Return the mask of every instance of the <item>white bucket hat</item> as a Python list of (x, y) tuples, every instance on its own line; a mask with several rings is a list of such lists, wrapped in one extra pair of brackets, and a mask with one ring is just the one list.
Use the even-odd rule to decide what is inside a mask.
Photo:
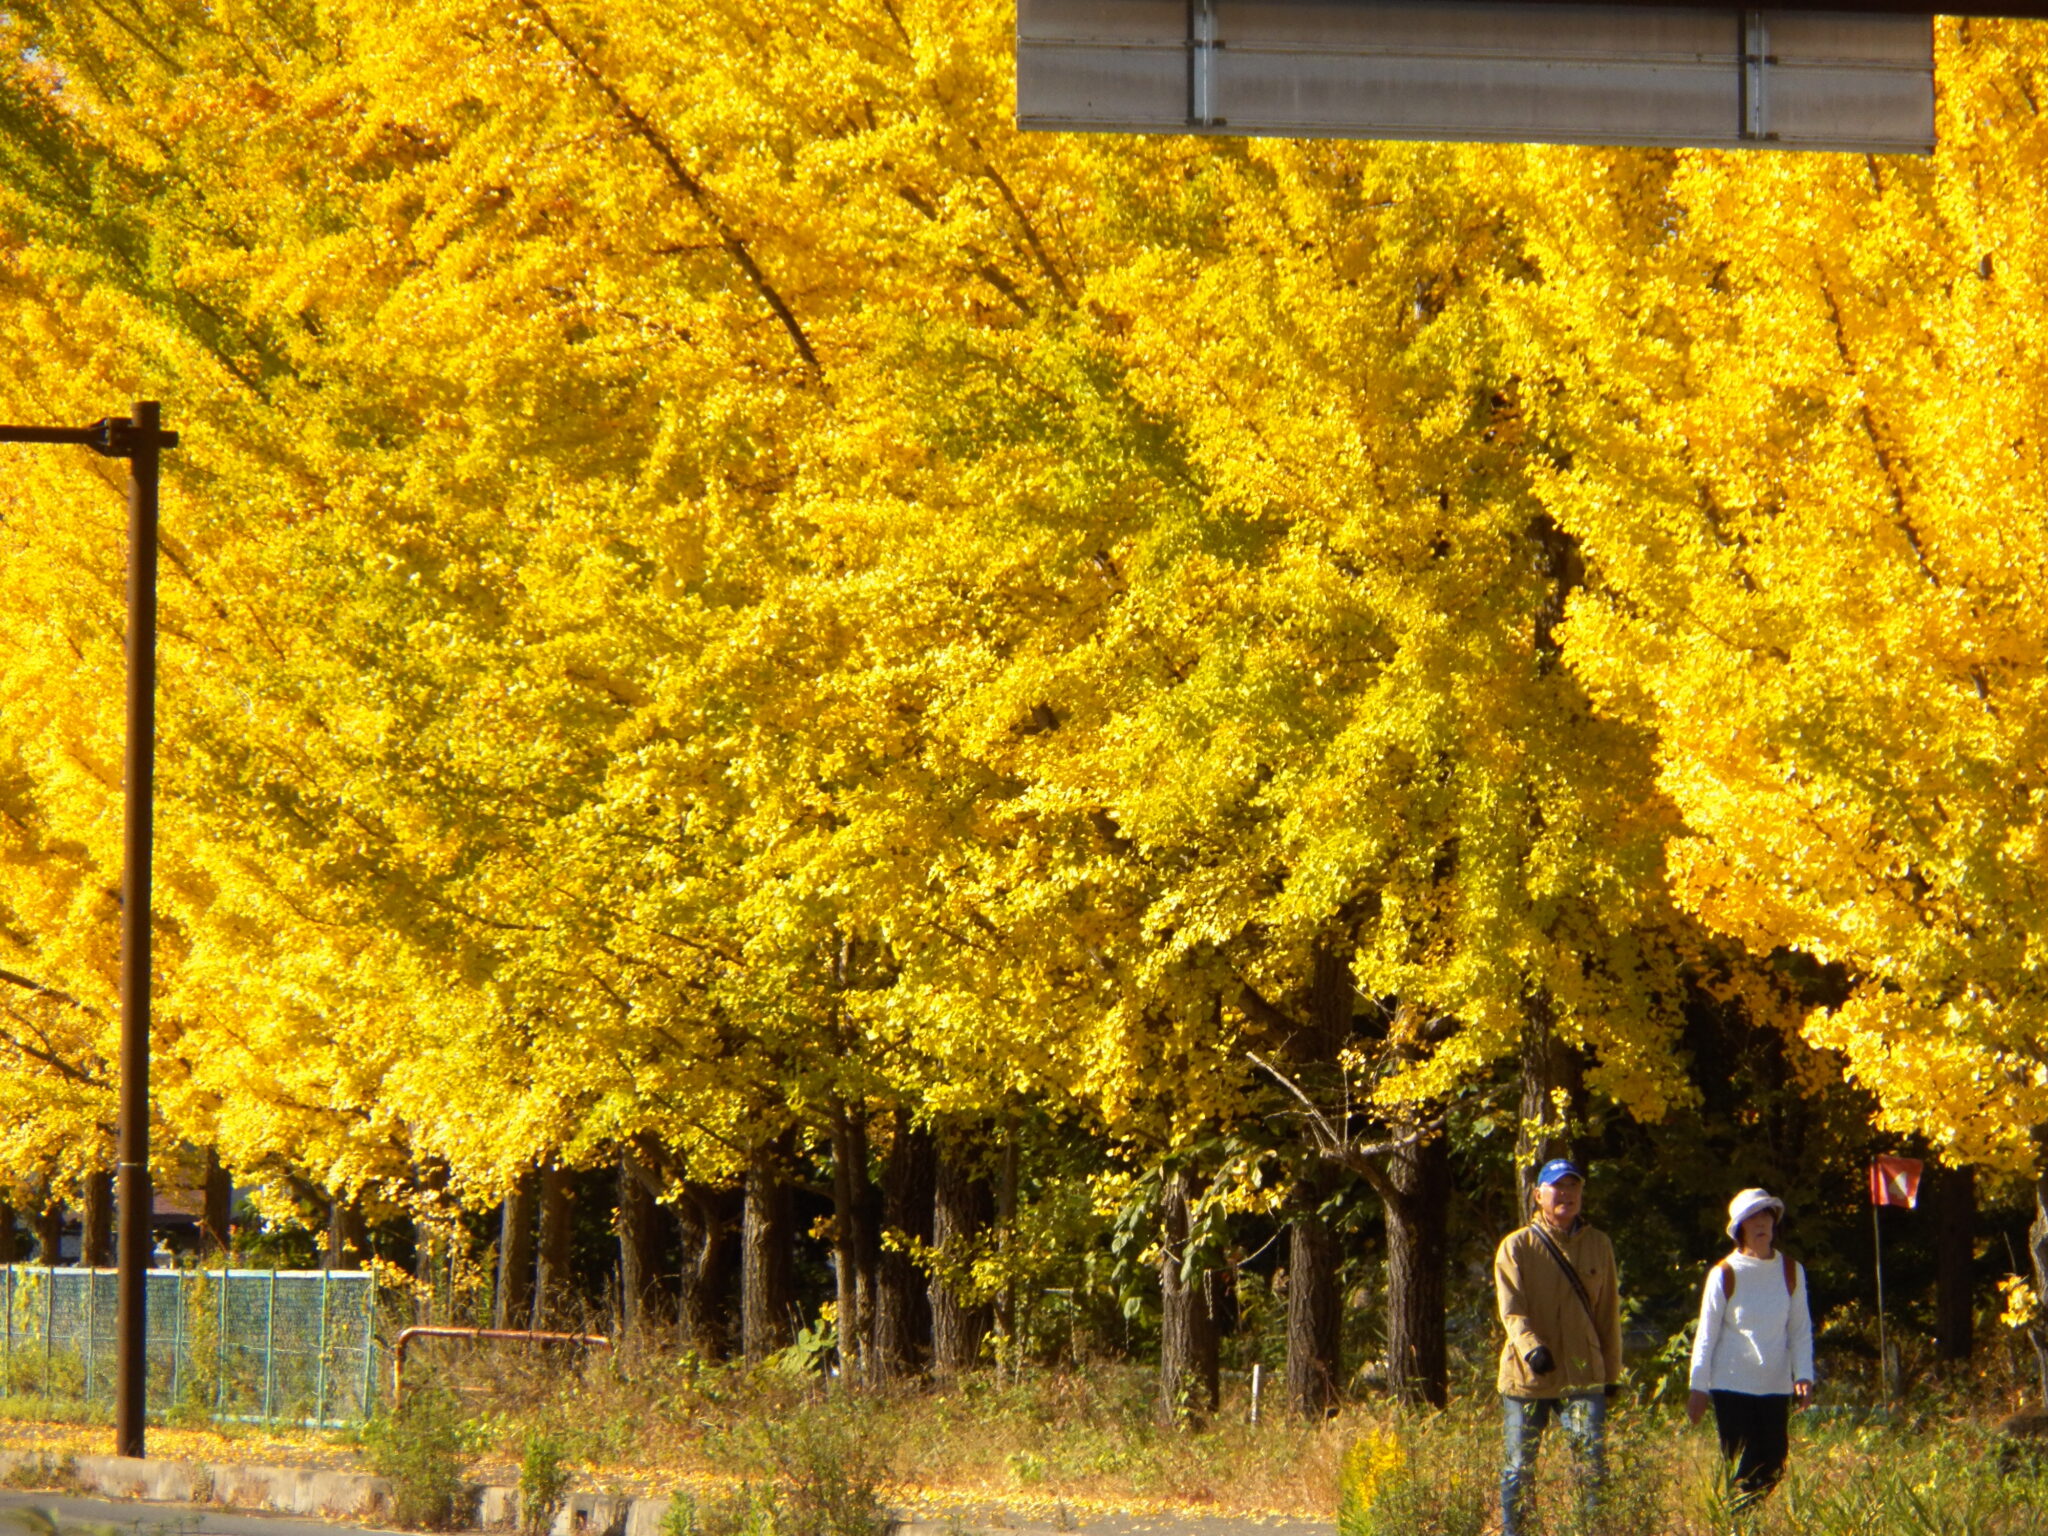
[(1785, 1211), (1784, 1202), (1761, 1188), (1748, 1188), (1737, 1194), (1729, 1203), (1728, 1237), (1732, 1240), (1737, 1240), (1742, 1223), (1752, 1216), (1766, 1209), (1773, 1210), (1782, 1223)]

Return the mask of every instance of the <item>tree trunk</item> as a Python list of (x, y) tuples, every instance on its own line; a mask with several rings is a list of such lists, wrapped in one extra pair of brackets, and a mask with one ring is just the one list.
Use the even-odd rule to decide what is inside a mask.
[(676, 1225), (682, 1229), (682, 1285), (676, 1297), (676, 1331), (682, 1347), (706, 1362), (722, 1361), (732, 1344), (733, 1291), (737, 1290), (737, 1250), (733, 1244), (733, 1226), (738, 1213), (730, 1190), (713, 1190), (709, 1184), (684, 1184), (676, 1202)]
[(1518, 1198), (1516, 1224), (1526, 1221), (1533, 1207), (1536, 1173), (1546, 1161), (1573, 1155), (1568, 1120), (1578, 1113), (1583, 1094), (1583, 1065), (1578, 1053), (1555, 1034), (1548, 997), (1530, 998), (1521, 1044), (1521, 1094), (1517, 1154)]
[(742, 1351), (747, 1364), (757, 1365), (795, 1340), (794, 1246), (795, 1220), (788, 1166), (796, 1144), (793, 1129), (752, 1149), (746, 1176), (742, 1229), (741, 1312)]
[(19, 1261), (19, 1248), (16, 1225), (16, 1212), (12, 1202), (0, 1199), (0, 1265), (13, 1265)]
[(933, 1329), (932, 1370), (937, 1381), (951, 1382), (978, 1362), (981, 1346), (990, 1329), (990, 1307), (971, 1302), (960, 1284), (993, 1217), (993, 1200), (989, 1186), (979, 1169), (972, 1136), (956, 1129), (940, 1136), (935, 1172), (933, 1218), (934, 1267), (929, 1290)]
[[(2034, 1289), (2037, 1297), (2048, 1297), (2048, 1127), (2036, 1127), (2034, 1133), (2037, 1149), (2037, 1175), (2035, 1187), (2036, 1213), (2029, 1230), (2029, 1248), (2034, 1274)], [(2037, 1320), (2030, 1332), (2036, 1355), (2040, 1389), (2044, 1410), (2048, 1410), (2048, 1325)]]
[(35, 1225), (38, 1248), (36, 1262), (45, 1267), (55, 1267), (61, 1263), (61, 1236), (63, 1208), (53, 1192), (46, 1190), (43, 1206), (37, 1214)]
[(617, 1172), (617, 1200), (615, 1224), (619, 1247), (619, 1272), (622, 1332), (628, 1340), (639, 1341), (649, 1326), (658, 1321), (660, 1308), (659, 1215), (652, 1162), (630, 1144), (621, 1149)]
[(414, 1308), (415, 1322), (422, 1325), (435, 1325), (446, 1321), (447, 1288), (445, 1284), (447, 1246), (440, 1228), (428, 1217), (415, 1213), (412, 1220), (414, 1235), (413, 1271), (417, 1286)]
[(1449, 1242), (1449, 1207), (1452, 1190), (1452, 1168), (1448, 1139), (1436, 1131), (1391, 1153), (1386, 1171), (1393, 1197), (1386, 1201), (1387, 1233), (1388, 1383), (1398, 1402), (1443, 1407), (1447, 1404), (1448, 1386), (1445, 1322), (1445, 1289)]
[(707, 1363), (723, 1359), (728, 1349), (734, 1249), (731, 1239), (733, 1217), (727, 1192), (692, 1183), (684, 1184), (675, 1207), (682, 1237), (682, 1266), (678, 1304), (679, 1344)]
[(999, 1341), (999, 1365), (1006, 1364), (1012, 1380), (1016, 1380), (1021, 1366), (1017, 1286), (1008, 1273), (1008, 1260), (1013, 1252), (1019, 1190), (1019, 1152), (1016, 1120), (1013, 1114), (1006, 1117), (995, 1197), (995, 1214), (998, 1250), (1005, 1260), (1005, 1282), (995, 1301), (994, 1321)]
[[(1289, 1408), (1305, 1417), (1321, 1419), (1336, 1411), (1341, 1383), (1341, 1303), (1338, 1275), (1340, 1257), (1336, 1240), (1316, 1212), (1336, 1190), (1343, 1175), (1319, 1161), (1299, 1182), (1296, 1213), (1289, 1232), (1286, 1386)], [(1293, 1053), (1305, 1068), (1327, 1075), (1338, 1070), (1341, 1052), (1353, 1033), (1357, 991), (1347, 939), (1332, 936), (1317, 944), (1308, 997), (1310, 1025), (1295, 1041)]]
[(571, 1320), (571, 1175), (552, 1159), (540, 1171), (537, 1216), (536, 1259), (533, 1296), (533, 1327), (537, 1330), (559, 1329)]
[(834, 1242), (841, 1377), (849, 1386), (871, 1383), (881, 1376), (872, 1362), (879, 1254), (878, 1193), (869, 1174), (869, 1142), (865, 1110), (841, 1105), (835, 1109), (832, 1137), (834, 1168), (835, 1237)]
[(203, 1251), (210, 1256), (226, 1257), (232, 1253), (232, 1216), (233, 1184), (232, 1177), (220, 1161), (217, 1150), (209, 1149), (207, 1153), (203, 1201), (202, 1230)]
[(1162, 1184), (1160, 1272), (1162, 1307), (1160, 1396), (1157, 1411), (1161, 1423), (1198, 1426), (1215, 1410), (1219, 1399), (1219, 1354), (1209, 1270), (1205, 1267), (1188, 1274), (1191, 1205), (1200, 1195), (1194, 1173), (1181, 1169), (1166, 1172)]
[(1287, 1339), (1286, 1384), (1289, 1406), (1297, 1415), (1321, 1420), (1337, 1411), (1341, 1378), (1341, 1298), (1339, 1294), (1339, 1252), (1336, 1240), (1317, 1210), (1331, 1181), (1320, 1171), (1304, 1180), (1303, 1205), (1291, 1221), (1287, 1281)]
[(113, 1189), (111, 1172), (97, 1170), (83, 1178), (81, 1193), (81, 1264), (88, 1268), (105, 1268), (111, 1263), (111, 1245), (113, 1218)]
[(1972, 1166), (1943, 1167), (1938, 1188), (1937, 1285), (1936, 1326), (1939, 1357), (1951, 1361), (1969, 1361), (1974, 1349), (1974, 1274), (1976, 1211), (1975, 1170)]
[(449, 1170), (445, 1160), (430, 1156), (416, 1161), (413, 1226), (415, 1239), (413, 1262), (418, 1289), (414, 1312), (418, 1323), (435, 1324), (453, 1321), (453, 1217), (457, 1209), (448, 1197)]
[(863, 1111), (861, 1138), (859, 1229), (856, 1234), (856, 1308), (860, 1319), (863, 1379), (870, 1384), (878, 1383), (886, 1377), (876, 1362), (875, 1343), (880, 1306), (883, 1209), (882, 1189), (872, 1176), (872, 1147), (869, 1124)]
[(919, 1372), (932, 1333), (929, 1299), (915, 1260), (899, 1246), (908, 1239), (929, 1245), (933, 1239), (936, 1161), (935, 1143), (929, 1130), (913, 1127), (910, 1110), (901, 1107), (894, 1113), (894, 1133), (883, 1169), (882, 1208), (884, 1229), (897, 1235), (897, 1245), (885, 1247), (879, 1256), (874, 1354), (877, 1379), (901, 1378)]
[(533, 1291), (537, 1261), (535, 1234), (539, 1177), (530, 1168), (519, 1175), (501, 1205), (498, 1250), (498, 1279), (494, 1313), (495, 1326), (504, 1329), (517, 1329), (531, 1326), (533, 1319)]
[(1540, 672), (1548, 672), (1561, 663), (1562, 648), (1553, 632), (1565, 617), (1570, 594), (1584, 583), (1585, 569), (1583, 554), (1575, 536), (1558, 527), (1547, 513), (1538, 513), (1528, 526), (1527, 533), (1535, 547), (1538, 570), (1554, 584), (1534, 617), (1533, 634)]
[(368, 1246), (366, 1225), (359, 1204), (353, 1199), (334, 1197), (330, 1201), (324, 1268), (333, 1271), (360, 1271)]

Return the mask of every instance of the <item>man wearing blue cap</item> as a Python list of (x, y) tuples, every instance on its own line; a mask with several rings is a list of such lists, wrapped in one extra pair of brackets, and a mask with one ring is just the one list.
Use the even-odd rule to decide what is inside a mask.
[(1542, 1431), (1553, 1418), (1560, 1423), (1580, 1463), (1582, 1493), (1590, 1513), (1604, 1475), (1604, 1420), (1607, 1401), (1618, 1389), (1622, 1357), (1618, 1279), (1611, 1242), (1581, 1218), (1584, 1172), (1568, 1158), (1546, 1162), (1537, 1174), (1534, 1219), (1502, 1240), (1495, 1257), (1496, 1304), (1507, 1337), (1497, 1378), (1505, 1415), (1505, 1457), (1501, 1484), (1502, 1536), (1519, 1536), (1526, 1526), (1527, 1508)]

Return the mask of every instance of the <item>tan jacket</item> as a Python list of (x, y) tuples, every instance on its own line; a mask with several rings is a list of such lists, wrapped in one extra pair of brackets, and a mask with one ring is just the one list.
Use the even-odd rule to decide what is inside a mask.
[[(1519, 1228), (1500, 1243), (1494, 1260), (1498, 1311), (1507, 1336), (1498, 1372), (1498, 1392), (1515, 1398), (1546, 1399), (1595, 1390), (1619, 1381), (1623, 1365), (1617, 1271), (1610, 1239), (1581, 1221), (1570, 1235), (1553, 1238), (1573, 1264), (1594, 1306), (1590, 1316), (1553, 1256), (1529, 1227)], [(1525, 1357), (1540, 1344), (1549, 1346), (1554, 1368), (1540, 1377), (1530, 1370)]]

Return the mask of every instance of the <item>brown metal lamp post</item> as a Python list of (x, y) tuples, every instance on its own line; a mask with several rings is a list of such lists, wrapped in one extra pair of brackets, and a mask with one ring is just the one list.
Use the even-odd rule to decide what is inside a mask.
[(146, 1277), (152, 1250), (153, 1195), (149, 1171), (149, 1095), (152, 845), (160, 454), (178, 443), (177, 433), (163, 431), (158, 402), (137, 402), (129, 418), (107, 418), (83, 428), (0, 426), (0, 442), (78, 444), (130, 464), (124, 849), (120, 967), (122, 1004), (117, 1172), (118, 1205), (116, 1453), (137, 1458), (145, 1454), (146, 1343)]

